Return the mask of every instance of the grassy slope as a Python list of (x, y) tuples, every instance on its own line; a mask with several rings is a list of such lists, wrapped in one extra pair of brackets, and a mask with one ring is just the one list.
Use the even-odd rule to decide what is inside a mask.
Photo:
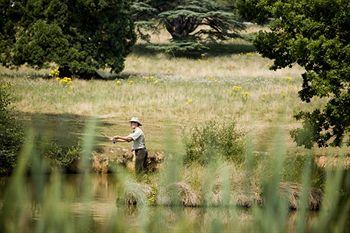
[[(158, 82), (148, 81), (143, 77), (133, 77), (128, 80), (122, 80), (120, 86), (114, 81), (92, 81), (74, 80), (72, 85), (68, 88), (61, 85), (55, 80), (31, 79), (23, 78), (10, 80), (14, 84), (15, 92), (20, 97), (15, 107), (24, 112), (41, 113), (90, 115), (97, 115), (114, 124), (113, 126), (105, 129), (106, 133), (117, 134), (122, 134), (128, 131), (127, 119), (134, 115), (138, 116), (143, 120), (150, 143), (156, 146), (162, 137), (163, 130), (166, 126), (173, 125), (178, 129), (192, 125), (196, 123), (218, 118), (223, 119), (236, 120), (240, 126), (246, 130), (254, 129), (257, 133), (262, 133), (275, 123), (276, 117), (286, 110), (287, 118), (283, 126), (286, 130), (297, 126), (292, 117), (294, 111), (304, 107), (296, 95), (302, 81), (297, 77), (300, 73), (299, 69), (281, 71), (277, 73), (268, 70), (269, 61), (253, 54), (217, 58), (210, 58), (203, 60), (172, 59), (153, 57), (138, 57), (132, 54), (126, 61), (126, 72), (134, 71), (134, 73), (155, 74), (157, 69), (161, 72), (168, 69), (173, 71), (167, 74), (166, 81), (161, 74)], [(240, 86), (242, 91), (234, 91), (232, 86)], [(248, 76), (251, 70), (252, 75)]]

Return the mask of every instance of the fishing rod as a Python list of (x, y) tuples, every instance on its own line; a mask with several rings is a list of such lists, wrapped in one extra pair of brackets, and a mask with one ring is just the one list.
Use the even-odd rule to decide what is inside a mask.
[[(93, 135), (99, 137), (106, 138), (111, 141), (115, 144), (116, 143), (116, 139), (115, 141), (114, 138), (103, 133), (101, 133), (97, 135)], [(89, 134), (74, 133), (74, 134), (82, 136), (86, 136)]]
[(117, 141), (113, 138), (115, 137), (111, 137), (103, 133), (100, 133), (103, 137), (107, 138), (113, 142), (114, 145), (116, 142)]

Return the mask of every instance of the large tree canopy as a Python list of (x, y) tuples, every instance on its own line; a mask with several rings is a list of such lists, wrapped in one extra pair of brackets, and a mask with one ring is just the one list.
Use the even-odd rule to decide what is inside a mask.
[(333, 145), (338, 146), (348, 139), (350, 127), (350, 95), (349, 91), (350, 85), (350, 1), (346, 0), (281, 0), (274, 2), (271, 14), (275, 19), (271, 27), (271, 32), (261, 32), (256, 39), (255, 44), (258, 50), (263, 56), (274, 59), (273, 70), (290, 66), (296, 63), (305, 68), (305, 73), (302, 74), (303, 82), (302, 89), (299, 93), (301, 99), (306, 102), (311, 102), (314, 96), (324, 98), (328, 101), (324, 106), (311, 112), (301, 112), (297, 115), (297, 119), (303, 119), (303, 128), (296, 130), (292, 133), (298, 144), (311, 147), (315, 141), (319, 146)]
[(146, 34), (144, 34), (142, 29), (154, 29), (159, 23), (164, 26), (171, 35), (174, 40), (202, 39), (204, 38), (213, 40), (230, 38), (238, 36), (237, 30), (243, 28), (243, 25), (237, 20), (237, 16), (232, 12), (234, 11), (218, 1), (208, 0), (178, 0), (174, 1), (156, 0), (138, 0), (133, 5), (134, 18), (139, 32), (142, 37), (145, 38)]
[(130, 16), (128, 0), (113, 0), (109, 1), (99, 0), (0, 0), (0, 60), (3, 65), (10, 66), (18, 66), (24, 64), (39, 68), (47, 63), (54, 62), (60, 66), (61, 75), (78, 75), (82, 77), (89, 77), (95, 74), (99, 68), (109, 68), (114, 72), (120, 72), (124, 66), (124, 59), (131, 49), (136, 40), (133, 23)]
[(238, 11), (240, 15), (243, 19), (248, 21), (250, 22), (254, 22), (260, 24), (264, 24), (268, 22), (268, 20), (271, 16), (270, 11), (269, 13), (268, 7), (276, 0), (237, 0), (236, 2)]

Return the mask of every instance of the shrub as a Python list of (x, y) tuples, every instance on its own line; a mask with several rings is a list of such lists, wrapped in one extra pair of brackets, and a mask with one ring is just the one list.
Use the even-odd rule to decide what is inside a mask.
[(45, 158), (48, 158), (50, 162), (50, 166), (67, 167), (68, 167), (73, 163), (80, 158), (80, 155), (82, 150), (80, 146), (81, 145), (66, 146), (60, 145), (55, 142), (51, 142), (44, 153)]
[(185, 145), (186, 153), (184, 159), (184, 163), (189, 163), (196, 162), (203, 165), (208, 164), (210, 160), (222, 158), (234, 161), (240, 163), (244, 162), (244, 147), (243, 138), (244, 134), (238, 131), (234, 122), (223, 123), (215, 121), (211, 121), (202, 125), (198, 125), (194, 127), (191, 131), (190, 135), (186, 138)]
[(10, 103), (14, 100), (10, 93), (10, 85), (6, 83), (0, 83), (0, 175), (8, 174), (12, 171), (16, 164), (17, 156), (21, 146), (23, 139), (23, 131), (21, 125), (17, 121), (14, 115), (11, 111)]

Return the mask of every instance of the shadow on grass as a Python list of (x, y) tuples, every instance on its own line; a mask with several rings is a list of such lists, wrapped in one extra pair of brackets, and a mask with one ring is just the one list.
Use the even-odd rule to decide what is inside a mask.
[(168, 54), (177, 57), (200, 58), (203, 53), (207, 57), (213, 57), (226, 56), (236, 54), (253, 52), (257, 51), (253, 44), (247, 43), (215, 43), (205, 44), (206, 49), (184, 52), (183, 53), (174, 55), (168, 49), (170, 44), (152, 44), (143, 43), (134, 45), (132, 53), (141, 56), (145, 56), (161, 54)]
[[(75, 146), (79, 144), (84, 136), (84, 129), (85, 125), (89, 119), (88, 117), (74, 114), (57, 114), (35, 113), (27, 113), (17, 112), (17, 115), (25, 130), (30, 128), (34, 131), (37, 140), (46, 142), (49, 141), (54, 142), (61, 146)], [(111, 126), (114, 124), (99, 120), (98, 119), (98, 123), (95, 135), (96, 139), (96, 145), (106, 139), (98, 133), (101, 128)]]

